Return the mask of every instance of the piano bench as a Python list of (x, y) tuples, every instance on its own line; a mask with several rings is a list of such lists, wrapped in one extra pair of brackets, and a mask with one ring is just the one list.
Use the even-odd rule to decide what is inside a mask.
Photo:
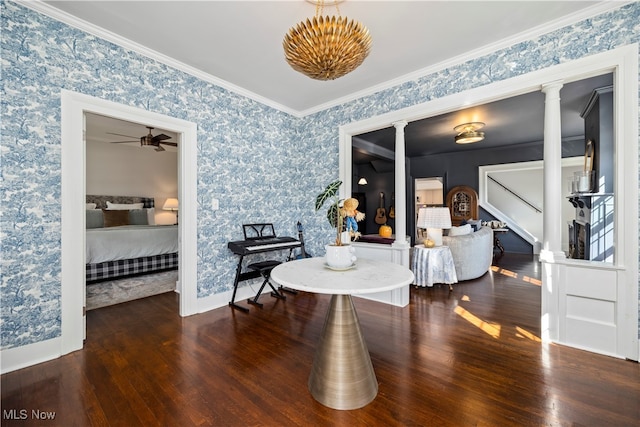
[(281, 261), (268, 260), (264, 261), (250, 264), (247, 267), (252, 270), (258, 271), (264, 276), (265, 273), (270, 275), (271, 270), (282, 263)]
[(255, 297), (247, 300), (248, 303), (259, 306), (261, 309), (264, 304), (257, 302), (265, 286), (268, 284), (272, 288), (271, 296), (283, 300), (287, 298), (273, 286), (270, 281), (270, 273), (276, 266), (281, 264), (281, 261), (267, 260), (269, 261), (264, 261), (250, 264), (246, 267), (252, 270), (257, 271), (261, 274), (264, 280), (258, 292)]

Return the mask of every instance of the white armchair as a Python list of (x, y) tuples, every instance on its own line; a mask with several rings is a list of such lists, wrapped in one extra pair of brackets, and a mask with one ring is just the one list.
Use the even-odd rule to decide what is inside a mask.
[(491, 265), (493, 257), (493, 230), (489, 227), (483, 226), (477, 231), (469, 234), (457, 236), (443, 236), (443, 244), (450, 248), (454, 262), (457, 277), (458, 281), (475, 279), (481, 276), (487, 272)]

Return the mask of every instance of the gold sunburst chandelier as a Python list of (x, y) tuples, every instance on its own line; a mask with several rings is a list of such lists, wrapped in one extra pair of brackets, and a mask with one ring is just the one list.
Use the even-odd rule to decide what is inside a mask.
[[(312, 20), (308, 19), (291, 28), (284, 38), (283, 43), (286, 60), (293, 69), (311, 78), (318, 80), (334, 80), (347, 74), (361, 65), (370, 52), (371, 38), (368, 29), (359, 22), (340, 16), (321, 16), (325, 0), (307, 0), (316, 4), (316, 14)], [(338, 3), (342, 0), (335, 0), (334, 3), (339, 14)]]

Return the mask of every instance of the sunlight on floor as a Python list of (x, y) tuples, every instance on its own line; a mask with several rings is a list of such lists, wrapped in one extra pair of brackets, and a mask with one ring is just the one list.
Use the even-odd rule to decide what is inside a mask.
[[(497, 273), (513, 278), (518, 279), (518, 274), (512, 271), (504, 269), (498, 266), (491, 266), (491, 271)], [(534, 285), (541, 286), (542, 284), (541, 280), (527, 276), (523, 276), (522, 281), (533, 284)]]
[(459, 306), (455, 306), (454, 312), (470, 323), (477, 327), (481, 330), (494, 338), (499, 338), (500, 334), (501, 326), (498, 324), (493, 324), (486, 322)]
[(491, 266), (491, 270), (494, 272), (513, 278), (517, 278), (518, 277), (517, 273), (502, 268), (497, 266)]
[(528, 276), (524, 276), (523, 279), (523, 281), (529, 283), (539, 286), (543, 285), (542, 284), (541, 280), (533, 278)]
[(541, 339), (532, 333), (520, 327), (516, 326), (516, 331), (517, 331), (516, 335), (517, 337), (530, 339), (532, 341), (537, 342), (541, 342)]
[[(460, 306), (455, 306), (454, 312), (470, 323), (489, 335), (494, 338), (499, 338), (501, 333), (501, 325), (487, 322), (481, 319)], [(528, 339), (535, 342), (541, 342), (540, 338), (522, 327), (516, 326), (516, 337)], [(463, 296), (461, 300), (465, 302), (469, 300), (468, 296)]]

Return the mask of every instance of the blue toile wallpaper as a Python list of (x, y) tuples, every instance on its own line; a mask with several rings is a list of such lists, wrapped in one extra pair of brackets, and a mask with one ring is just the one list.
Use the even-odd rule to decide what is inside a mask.
[[(1, 1), (2, 118), (1, 131), (2, 204), (0, 310), (1, 348), (12, 348), (61, 336), (61, 209), (59, 203), (61, 190), (60, 91), (65, 89), (195, 122), (198, 127), (198, 298), (231, 290), (236, 260), (226, 248), (227, 241), (241, 239), (241, 224), (245, 222), (273, 222), (280, 235), (296, 235), (295, 221), (303, 221), (308, 251), (317, 255), (330, 232), (323, 215), (314, 213), (314, 198), (338, 173), (338, 126), (611, 49), (640, 41), (640, 3), (632, 3), (622, 8), (493, 53), (304, 118), (296, 118), (196, 78), (13, 3)], [(209, 208), (212, 197), (221, 199), (220, 209), (212, 212)]]

